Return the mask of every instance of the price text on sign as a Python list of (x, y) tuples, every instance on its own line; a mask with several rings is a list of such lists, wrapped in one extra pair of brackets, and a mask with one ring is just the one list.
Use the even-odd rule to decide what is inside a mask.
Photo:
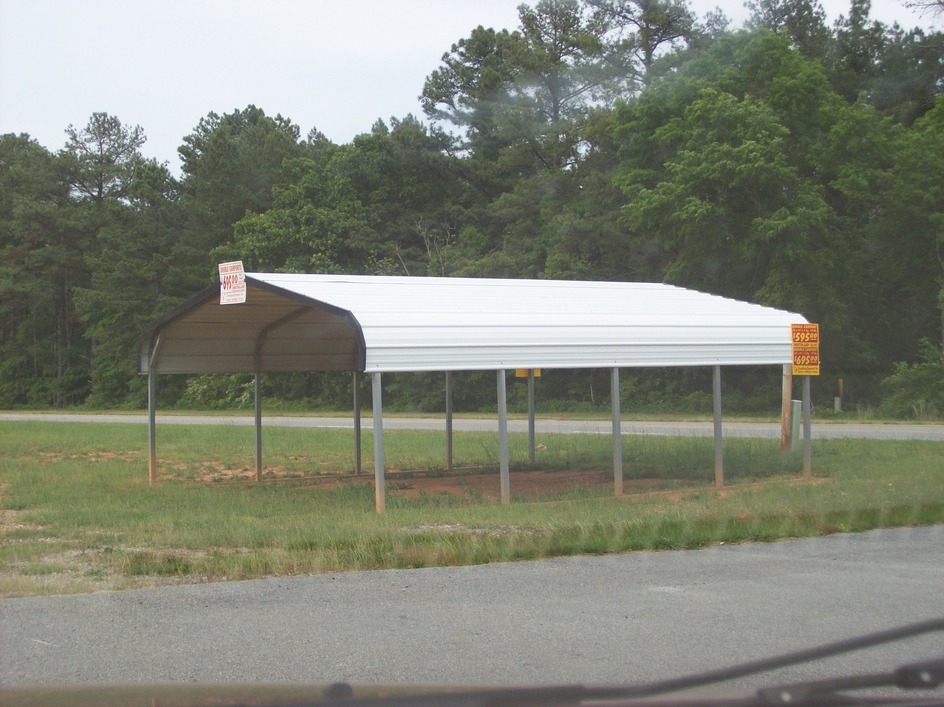
[(817, 324), (794, 324), (791, 329), (792, 341), (792, 369), (793, 375), (799, 375), (816, 376), (820, 375), (819, 329)]
[(819, 331), (818, 324), (792, 324), (792, 340), (794, 344), (802, 343), (819, 344)]
[(245, 275), (242, 261), (234, 261), (236, 262), (223, 263), (219, 264), (220, 286), (220, 305), (237, 304), (246, 302), (246, 294)]

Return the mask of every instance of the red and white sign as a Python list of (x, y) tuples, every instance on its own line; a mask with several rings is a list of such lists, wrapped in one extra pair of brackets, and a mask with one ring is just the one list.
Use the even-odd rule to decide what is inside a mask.
[(242, 261), (235, 261), (233, 262), (223, 263), (219, 264), (220, 288), (220, 305), (246, 303), (246, 292), (245, 275)]

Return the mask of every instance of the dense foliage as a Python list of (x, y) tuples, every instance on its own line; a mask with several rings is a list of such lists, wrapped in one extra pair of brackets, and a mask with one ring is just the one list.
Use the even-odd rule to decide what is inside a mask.
[[(217, 261), (242, 258), (249, 270), (663, 281), (801, 312), (823, 327), (823, 373), (815, 392), (829, 399), (840, 383), (850, 401), (902, 414), (941, 415), (940, 353), (944, 338), (944, 34), (870, 20), (868, 0), (852, 0), (849, 12), (829, 27), (816, 0), (756, 0), (747, 27), (734, 31), (719, 12), (697, 20), (683, 0), (543, 0), (520, 8), (516, 30), (477, 27), (451, 47), (420, 89), (425, 121), (413, 115), (379, 121), (349, 144), (334, 144), (314, 129), (305, 138), (293, 121), (252, 106), (223, 115), (210, 112), (181, 143), (181, 178), (141, 154), (144, 131), (100, 112), (81, 128), (67, 127), (65, 147), (52, 153), (25, 135), (0, 135), (0, 406), (142, 405), (144, 388), (136, 372), (136, 344), (143, 325), (212, 281)], [(628, 375), (623, 382), (629, 407), (703, 407), (710, 382), (705, 372), (668, 370)], [(268, 378), (267, 394), (304, 404), (348, 405), (351, 380), (314, 373)], [(606, 373), (557, 371), (542, 379), (541, 395), (562, 405), (606, 404)], [(244, 377), (162, 381), (164, 401), (204, 405), (245, 400)], [(743, 370), (729, 376), (740, 408), (763, 408), (780, 394), (770, 372)], [(392, 403), (408, 409), (441, 406), (441, 381), (422, 377), (390, 381)], [(491, 405), (493, 381), (468, 373), (466, 409)]]

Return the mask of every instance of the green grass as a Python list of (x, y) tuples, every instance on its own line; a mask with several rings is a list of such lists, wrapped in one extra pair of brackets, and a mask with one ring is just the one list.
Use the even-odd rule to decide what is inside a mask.
[[(280, 481), (218, 481), (242, 473), (251, 474), (254, 432), (251, 428), (223, 426), (160, 426), (158, 431), (159, 483), (152, 489), (147, 482), (146, 429), (135, 424), (0, 423), (0, 595), (13, 596), (334, 571), (483, 563), (576, 554), (700, 547), (718, 543), (762, 541), (882, 527), (944, 522), (944, 444), (932, 442), (824, 440), (814, 442), (814, 482), (798, 482), (800, 462), (796, 455), (781, 455), (775, 440), (726, 440), (726, 480), (730, 485), (722, 494), (713, 489), (712, 440), (647, 437), (626, 439), (623, 456), (627, 480), (653, 479), (672, 492), (640, 493), (617, 499), (589, 485), (531, 502), (517, 500), (506, 507), (480, 496), (406, 495), (390, 490), (385, 515), (373, 513), (373, 486), (344, 484), (314, 489), (312, 483), (328, 472), (353, 470), (353, 434), (344, 430), (266, 428), (265, 433), (266, 478), (278, 471)], [(537, 467), (547, 470), (607, 471), (610, 467), (610, 438), (604, 435), (542, 435)], [(442, 433), (394, 430), (385, 432), (387, 466), (428, 475), (444, 475)], [(498, 444), (494, 433), (455, 434), (455, 465), (483, 469), (497, 475)], [(512, 469), (527, 470), (526, 435), (511, 435)], [(369, 466), (370, 434), (364, 433), (364, 462)]]

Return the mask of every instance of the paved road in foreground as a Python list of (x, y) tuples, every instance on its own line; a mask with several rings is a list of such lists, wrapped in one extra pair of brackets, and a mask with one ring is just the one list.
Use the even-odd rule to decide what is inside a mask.
[[(812, 437), (822, 439), (855, 438), (944, 441), (944, 424), (912, 424), (814, 423)], [(713, 436), (712, 422), (623, 421), (621, 429), (624, 435), (690, 436)], [(39, 421), (146, 424), (147, 418), (141, 414), (71, 414), (39, 413), (0, 413), (0, 421)], [(575, 420), (537, 419), (536, 433), (572, 433), (611, 434), (610, 420), (579, 421)], [(341, 417), (263, 416), (263, 426), (336, 428), (351, 429), (354, 419)], [(158, 425), (254, 425), (254, 418), (243, 416), (158, 415)], [(779, 439), (780, 423), (723, 422), (724, 436)], [(445, 421), (441, 418), (412, 418), (390, 417), (384, 419), (384, 429), (408, 429), (445, 430)], [(497, 420), (456, 418), (452, 427), (458, 431), (497, 431)], [(527, 432), (527, 420), (509, 419), (509, 432)], [(363, 429), (372, 429), (372, 419), (363, 418)]]
[[(944, 615), (944, 525), (697, 550), (566, 558), (479, 566), (332, 574), (68, 596), (0, 600), (0, 685), (150, 682), (325, 682), (509, 684), (620, 683), (666, 678), (782, 653)], [(944, 653), (944, 638), (940, 634), (777, 673), (767, 683), (879, 669)]]

